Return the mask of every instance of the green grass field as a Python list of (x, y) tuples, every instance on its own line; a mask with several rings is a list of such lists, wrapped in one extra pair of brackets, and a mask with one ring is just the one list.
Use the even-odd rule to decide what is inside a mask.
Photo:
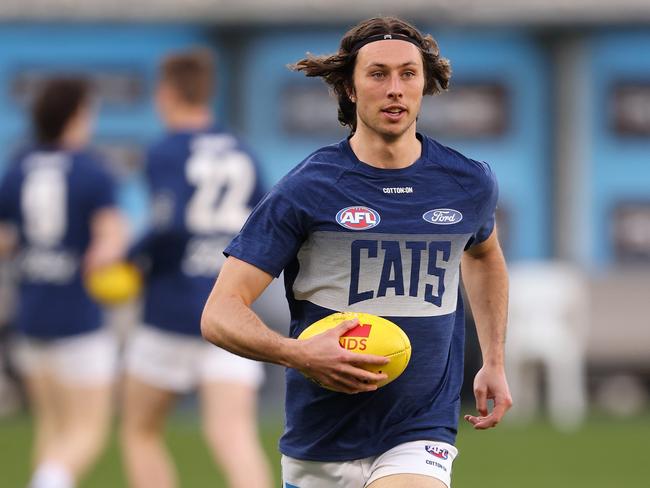
[[(454, 488), (543, 488), (553, 487), (590, 488), (650, 488), (650, 414), (632, 419), (619, 420), (597, 417), (592, 418), (584, 428), (575, 434), (559, 434), (542, 421), (526, 427), (499, 426), (496, 430), (476, 432), (466, 427), (461, 428), (458, 444), (461, 453), (454, 465)], [(217, 488), (225, 486), (219, 472), (212, 464), (195, 420), (192, 416), (178, 415), (171, 420), (167, 432), (167, 438), (178, 465), (182, 488)], [(30, 420), (26, 415), (0, 420), (0, 487), (25, 487), (29, 469)], [(113, 488), (125, 486), (117, 444), (113, 438), (106, 452), (80, 488)], [(279, 480), (278, 457), (276, 442), (281, 430), (280, 424), (267, 420), (262, 424), (263, 440)]]

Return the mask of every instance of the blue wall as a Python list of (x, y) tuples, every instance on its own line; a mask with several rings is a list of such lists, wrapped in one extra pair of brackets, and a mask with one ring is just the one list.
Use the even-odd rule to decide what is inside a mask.
[(622, 136), (613, 131), (610, 121), (611, 100), (610, 90), (617, 81), (643, 81), (650, 84), (650, 62), (647, 54), (650, 50), (650, 31), (625, 32), (608, 32), (595, 37), (589, 46), (590, 78), (592, 84), (587, 91), (593, 116), (589, 117), (590, 151), (592, 172), (586, 184), (590, 195), (590, 214), (585, 217), (590, 219), (592, 235), (587, 236), (585, 250), (589, 255), (589, 260), (598, 265), (606, 265), (614, 262), (614, 253), (612, 236), (613, 226), (612, 212), (617, 201), (650, 200), (650, 137)]
[[(337, 141), (327, 134), (320, 138), (304, 138), (298, 137), (283, 130), (280, 118), (282, 98), (281, 93), (286, 83), (295, 80), (316, 85), (323, 84), (319, 79), (304, 80), (304, 75), (290, 71), (286, 66), (304, 57), (307, 50), (318, 55), (335, 51), (338, 47), (342, 31), (319, 32), (317, 33), (294, 31), (282, 34), (271, 31), (254, 37), (249, 44), (243, 72), (243, 84), (245, 96), (242, 109), (244, 116), (244, 132), (255, 149), (266, 165), (265, 172), (270, 183), (275, 182), (317, 148)], [(336, 101), (332, 99), (332, 117), (336, 119)], [(346, 132), (341, 127), (339, 138), (345, 137)]]
[(452, 82), (469, 80), (476, 79), (497, 81), (506, 86), (510, 97), (510, 121), (506, 131), (501, 137), (443, 141), (459, 149), (470, 157), (489, 162), (497, 174), (500, 187), (499, 203), (507, 214), (508, 235), (505, 248), (510, 259), (531, 259), (548, 257), (551, 253), (550, 213), (552, 200), (551, 187), (550, 117), (548, 93), (550, 80), (548, 61), (543, 49), (535, 40), (518, 31), (480, 32), (434, 32), (434, 37), (438, 40), (442, 54), (451, 60), (453, 72)]

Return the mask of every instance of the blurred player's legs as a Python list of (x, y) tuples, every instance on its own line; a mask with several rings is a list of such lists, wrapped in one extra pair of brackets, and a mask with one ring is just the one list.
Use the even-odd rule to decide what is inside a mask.
[(257, 425), (256, 405), (257, 387), (250, 385), (231, 382), (206, 382), (201, 387), (202, 410), (206, 440), (210, 446), (216, 461), (224, 471), (230, 488), (268, 487), (272, 485), (268, 462), (260, 446)]
[(45, 462), (54, 461), (68, 467), (74, 478), (78, 479), (90, 466), (99, 455), (105, 443), (109, 429), (111, 414), (112, 388), (108, 386), (86, 387), (72, 386), (61, 383), (55, 382), (48, 387), (54, 398), (59, 398), (61, 407), (56, 419), (56, 425), (58, 429), (45, 445), (39, 462)]
[(169, 391), (151, 385), (131, 375), (127, 375), (124, 386), (122, 410), (122, 421), (121, 436), (124, 460), (129, 485), (135, 488), (155, 487), (160, 488), (169, 488), (177, 486), (177, 476), (169, 453), (166, 447), (162, 436), (165, 418), (173, 405), (176, 395)]
[(256, 423), (256, 392), (265, 375), (260, 363), (245, 359), (211, 345), (198, 337), (172, 333), (151, 327), (144, 326), (137, 329), (131, 339), (126, 355), (127, 380), (124, 393), (122, 435), (126, 465), (131, 486), (135, 488), (169, 488), (177, 486), (177, 478), (170, 455), (164, 444), (163, 431), (164, 421), (177, 395), (200, 387), (205, 433), (209, 445), (213, 451), (215, 460), (222, 468), (231, 488), (257, 487), (264, 488), (271, 486), (269, 467), (258, 441)]
[(32, 464), (38, 466), (40, 460), (44, 459), (49, 446), (55, 444), (61, 429), (61, 408), (60, 401), (55, 392), (54, 380), (50, 372), (43, 370), (24, 375), (25, 386), (34, 418), (34, 435)]
[(25, 340), (17, 345), (18, 363), (23, 373), (28, 394), (35, 418), (35, 437), (33, 459), (35, 468), (29, 488), (70, 488), (87, 471), (97, 458), (105, 444), (110, 424), (116, 344), (108, 333), (95, 332), (47, 343), (41, 343)]
[(260, 445), (257, 426), (257, 391), (264, 378), (264, 372), (261, 364), (241, 357), (204, 342), (201, 346), (202, 356), (199, 368), (204, 433), (217, 463), (222, 467), (230, 488), (267, 487), (272, 486), (269, 464)]

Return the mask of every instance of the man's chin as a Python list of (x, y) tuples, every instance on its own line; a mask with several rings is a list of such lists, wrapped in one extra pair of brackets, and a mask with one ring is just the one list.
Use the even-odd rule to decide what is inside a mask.
[(388, 141), (392, 141), (397, 140), (404, 136), (408, 131), (410, 125), (397, 124), (395, 125), (386, 127), (382, 127), (377, 131), (384, 139)]
[(390, 123), (375, 121), (377, 123), (368, 123), (364, 124), (367, 129), (381, 137), (387, 142), (391, 142), (399, 139), (404, 136), (415, 123), (415, 120), (408, 120), (406, 121), (402, 121)]

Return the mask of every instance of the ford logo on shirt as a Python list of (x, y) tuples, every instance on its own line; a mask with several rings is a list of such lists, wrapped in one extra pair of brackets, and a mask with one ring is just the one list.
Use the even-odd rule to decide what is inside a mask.
[(424, 220), (430, 223), (440, 225), (448, 225), (455, 224), (459, 222), (464, 218), (461, 212), (453, 209), (445, 208), (440, 209), (436, 209), (430, 210), (424, 213), (422, 217)]
[(336, 214), (336, 220), (338, 224), (345, 228), (353, 230), (364, 230), (372, 228), (378, 225), (380, 221), (380, 216), (378, 212), (370, 208), (362, 206), (355, 206), (342, 209)]

